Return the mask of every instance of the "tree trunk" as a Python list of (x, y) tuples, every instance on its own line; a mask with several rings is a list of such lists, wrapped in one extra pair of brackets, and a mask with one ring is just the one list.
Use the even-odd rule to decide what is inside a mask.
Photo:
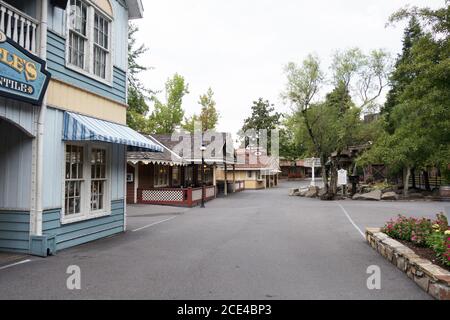
[(330, 186), (329, 193), (330, 195), (335, 196), (337, 193), (337, 172), (338, 164), (337, 166), (338, 161), (336, 159), (332, 159), (331, 161), (330, 172)]
[(406, 197), (408, 196), (409, 184), (409, 180), (411, 173), (411, 168), (408, 166), (404, 168), (404, 179), (403, 183), (404, 187), (403, 191), (403, 195)]
[(326, 168), (325, 163), (323, 159), (321, 159), (322, 164), (321, 169), (322, 181), (323, 179), (324, 189), (325, 193), (328, 193), (329, 189), (328, 181), (328, 177)]
[(426, 192), (427, 191), (431, 191), (431, 189), (429, 179), (429, 175), (427, 170), (423, 170), (423, 175), (425, 187)]

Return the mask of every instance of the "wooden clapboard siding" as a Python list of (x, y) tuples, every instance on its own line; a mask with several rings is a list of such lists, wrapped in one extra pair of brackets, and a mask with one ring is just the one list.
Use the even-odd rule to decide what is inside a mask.
[(114, 18), (113, 25), (113, 31), (114, 59), (113, 59), (115, 67), (116, 67), (122, 70), (127, 70), (128, 66), (128, 12), (125, 5), (123, 1), (111, 0), (111, 3), (113, 7)]
[(61, 210), (59, 209), (45, 211), (43, 217), (43, 230), (44, 234), (56, 235), (57, 246), (57, 250), (60, 250), (92, 241), (119, 233), (124, 231), (124, 200), (111, 201), (111, 215), (99, 218), (72, 223), (64, 225), (61, 224)]
[(35, 117), (38, 111), (37, 107), (30, 104), (26, 103), (16, 100), (0, 97), (0, 118), (3, 118), (13, 123), (30, 136), (35, 136), (35, 131), (34, 127)]
[[(64, 160), (64, 142), (62, 141), (63, 111), (53, 108), (48, 108), (46, 116), (46, 128), (44, 132), (45, 136), (44, 155), (44, 177), (45, 179), (43, 187), (43, 202), (44, 210), (61, 207), (63, 199), (63, 182), (64, 176), (63, 172)], [(125, 162), (126, 146), (117, 144), (111, 144), (111, 200), (123, 199), (125, 192)], [(31, 158), (29, 162), (31, 165)]]
[(113, 68), (113, 81), (112, 86), (96, 80), (90, 77), (66, 67), (65, 56), (65, 43), (66, 39), (49, 29), (48, 36), (47, 64), (49, 70), (52, 74), (52, 78), (69, 83), (82, 89), (115, 101), (119, 103), (125, 104), (127, 95), (126, 90), (126, 72), (116, 67)]
[(0, 209), (28, 211), (30, 208), (31, 177), (32, 149), (32, 138), (29, 137), (22, 131), (13, 124), (0, 118), (0, 205)]
[(29, 212), (23, 211), (16, 211), (0, 210), (0, 251), (6, 251), (15, 252), (28, 253), (29, 249), (29, 240), (30, 218)]
[(64, 153), (64, 144), (62, 140), (63, 112), (53, 108), (48, 108), (46, 114), (46, 126), (44, 132), (44, 159), (43, 163), (44, 169), (43, 198), (43, 209), (48, 209), (60, 207), (62, 206), (63, 179)]

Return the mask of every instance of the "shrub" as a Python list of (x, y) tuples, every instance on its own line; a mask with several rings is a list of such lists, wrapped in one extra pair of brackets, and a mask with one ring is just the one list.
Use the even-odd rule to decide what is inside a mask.
[(396, 220), (391, 219), (383, 228), (383, 232), (393, 238), (406, 241), (409, 241), (419, 246), (426, 246), (428, 237), (437, 231), (442, 235), (448, 228), (448, 222), (446, 216), (441, 213), (436, 216), (436, 220), (432, 221), (426, 218), (414, 218), (412, 217), (408, 218), (400, 214)]
[(449, 231), (446, 235), (445, 233), (445, 252), (443, 253), (441, 261), (445, 264), (445, 265), (450, 266), (450, 233)]
[(426, 218), (408, 218), (400, 214), (395, 220), (393, 219), (387, 222), (382, 231), (394, 239), (402, 240), (411, 242), (418, 246), (425, 246), (430, 248), (435, 252), (438, 259), (445, 265), (450, 266), (450, 229), (448, 225), (448, 220), (444, 214), (441, 213), (436, 215), (436, 220), (433, 221)]
[(433, 224), (430, 219), (422, 218), (421, 219), (417, 219), (414, 221), (415, 223), (412, 228), (413, 228), (410, 241), (419, 246), (425, 246), (427, 237), (429, 237), (433, 232)]
[(446, 253), (446, 239), (444, 234), (440, 232), (436, 231), (435, 231), (427, 237), (426, 242), (427, 246), (433, 250), (436, 254), (437, 258), (438, 257), (441, 261), (442, 259)]
[(408, 218), (402, 215), (398, 215), (396, 220), (391, 219), (385, 226), (382, 231), (387, 234), (391, 237), (400, 240), (411, 241), (413, 230), (415, 229), (416, 219), (414, 218)]

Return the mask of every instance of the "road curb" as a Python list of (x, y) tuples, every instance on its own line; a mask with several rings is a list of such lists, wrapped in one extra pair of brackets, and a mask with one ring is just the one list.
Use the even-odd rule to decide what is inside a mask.
[(391, 238), (386, 234), (381, 232), (381, 228), (366, 228), (366, 240), (371, 247), (402, 271), (421, 288), (437, 300), (450, 300), (450, 272), (434, 264), (430, 261), (422, 258), (416, 254), (410, 249), (399, 242)]

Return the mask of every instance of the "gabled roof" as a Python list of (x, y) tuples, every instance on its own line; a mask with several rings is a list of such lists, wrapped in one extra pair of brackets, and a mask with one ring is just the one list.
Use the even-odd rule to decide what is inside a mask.
[(159, 164), (172, 164), (181, 165), (185, 164), (182, 158), (177, 155), (173, 152), (159, 140), (151, 135), (146, 136), (157, 145), (162, 147), (163, 152), (127, 152), (127, 158), (128, 162), (135, 164), (139, 162), (146, 164), (150, 163)]
[[(168, 134), (153, 134), (152, 137), (159, 141), (159, 142), (182, 158), (185, 162), (192, 163), (201, 163), (202, 159), (201, 160), (200, 143), (201, 137), (197, 137), (193, 134), (187, 133), (178, 133), (179, 140), (172, 140), (172, 135)], [(235, 161), (223, 159), (223, 154), (218, 154), (217, 156), (213, 154), (214, 155), (205, 155), (205, 162), (211, 164), (211, 163), (224, 164), (224, 163), (233, 164)], [(187, 141), (190, 146), (190, 150), (183, 154), (177, 150), (177, 146), (183, 141)], [(221, 133), (224, 137), (223, 142), (223, 148), (226, 149), (226, 133)], [(228, 158), (234, 159), (234, 155), (228, 155)]]

